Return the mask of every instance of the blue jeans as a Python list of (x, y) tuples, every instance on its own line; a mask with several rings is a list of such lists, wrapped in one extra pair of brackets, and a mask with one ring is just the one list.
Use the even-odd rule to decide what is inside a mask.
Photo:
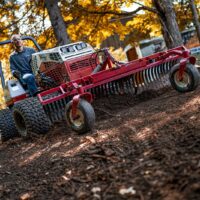
[(27, 84), (28, 89), (31, 96), (35, 96), (35, 95), (38, 91), (34, 75), (31, 74), (26, 77), (23, 77), (23, 81)]

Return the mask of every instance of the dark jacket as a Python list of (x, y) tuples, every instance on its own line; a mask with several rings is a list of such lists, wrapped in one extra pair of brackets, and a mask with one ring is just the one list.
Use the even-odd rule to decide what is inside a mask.
[(32, 54), (36, 52), (33, 48), (25, 47), (24, 47), (22, 52), (16, 52), (16, 51), (11, 54), (10, 59), (10, 68), (12, 73), (16, 70), (20, 72), (22, 76), (27, 73), (33, 73), (32, 70), (31, 65), (30, 67), (30, 63), (32, 55)]

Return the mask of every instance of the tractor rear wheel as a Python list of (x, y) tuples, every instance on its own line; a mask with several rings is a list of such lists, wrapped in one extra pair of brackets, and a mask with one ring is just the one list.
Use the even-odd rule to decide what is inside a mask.
[(0, 110), (0, 141), (4, 142), (5, 141), (14, 137), (18, 135), (18, 132), (15, 126), (14, 120), (13, 118), (12, 111), (9, 109), (2, 109), (4, 110)]
[(17, 103), (13, 106), (13, 115), (15, 123), (16, 126), (19, 133), (22, 137), (26, 138), (33, 134), (44, 134), (48, 132), (51, 126), (51, 125), (50, 121), (48, 117), (45, 113), (43, 108), (36, 96), (35, 98), (31, 97), (31, 98), (26, 99)]
[(183, 73), (183, 76), (181, 80), (180, 81), (179, 74), (179, 64), (178, 64), (174, 66), (173, 66), (170, 72), (170, 76), (169, 74), (171, 84), (173, 88), (179, 92), (183, 93), (186, 92), (192, 91), (196, 89), (199, 83), (199, 79), (200, 79), (199, 73), (197, 69), (194, 65), (188, 63)]
[(89, 131), (94, 127), (95, 119), (95, 113), (93, 108), (90, 103), (89, 103), (85, 100), (81, 99), (77, 107), (76, 113), (77, 117), (74, 119), (73, 120), (72, 111), (72, 101), (69, 102), (66, 107), (65, 112), (65, 118), (69, 127), (73, 130), (81, 134), (85, 133)]

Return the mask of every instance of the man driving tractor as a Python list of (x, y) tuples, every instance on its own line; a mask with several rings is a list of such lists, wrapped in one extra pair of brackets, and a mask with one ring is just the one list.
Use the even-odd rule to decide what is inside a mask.
[(36, 52), (35, 49), (27, 47), (25, 47), (22, 40), (20, 35), (19, 34), (15, 34), (11, 36), (11, 41), (15, 50), (10, 56), (10, 68), (12, 73), (14, 77), (18, 79), (23, 85), (26, 84), (30, 94), (30, 96), (36, 96), (38, 92), (38, 91), (34, 75), (33, 74), (32, 69), (30, 63), (32, 54)]

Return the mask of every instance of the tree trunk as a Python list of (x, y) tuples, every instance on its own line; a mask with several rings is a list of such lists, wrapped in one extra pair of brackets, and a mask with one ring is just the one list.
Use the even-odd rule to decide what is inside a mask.
[(159, 18), (161, 22), (162, 27), (162, 31), (163, 35), (166, 45), (169, 49), (172, 48), (182, 45), (183, 45), (183, 43), (181, 35), (176, 19), (176, 15), (174, 10), (173, 5), (171, 0), (152, 0), (153, 4), (155, 7), (158, 13)]
[(195, 5), (194, 0), (189, 0), (189, 2), (193, 18), (193, 22), (195, 26), (197, 34), (197, 36), (200, 44), (200, 25), (199, 18), (196, 6)]
[(61, 13), (60, 9), (58, 5), (58, 0), (45, 0), (45, 6), (48, 12), (50, 19), (54, 32), (55, 36), (57, 40), (57, 45), (61, 45), (68, 44), (70, 43), (70, 39), (68, 35), (66, 30), (66, 26)]

